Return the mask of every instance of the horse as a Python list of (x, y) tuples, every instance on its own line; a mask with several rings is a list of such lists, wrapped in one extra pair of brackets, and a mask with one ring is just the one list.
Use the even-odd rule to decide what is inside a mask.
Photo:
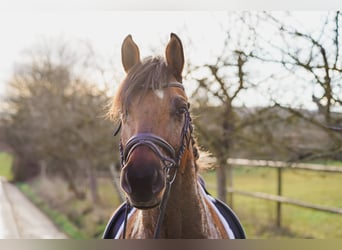
[(236, 215), (228, 206), (210, 196), (199, 174), (197, 162), (199, 155), (193, 133), (192, 119), (189, 111), (190, 105), (182, 81), (182, 73), (184, 65), (183, 45), (179, 37), (172, 32), (165, 50), (165, 59), (161, 57), (147, 57), (141, 61), (139, 48), (130, 34), (125, 38), (121, 47), (121, 58), (126, 77), (118, 87), (111, 104), (109, 113), (112, 119), (119, 123), (116, 135), (121, 130), (120, 146), (119, 144), (121, 163), (120, 185), (127, 199), (114, 213), (108, 223), (103, 235), (103, 239), (149, 239), (153, 238), (190, 239), (223, 239), (246, 238), (243, 229)]

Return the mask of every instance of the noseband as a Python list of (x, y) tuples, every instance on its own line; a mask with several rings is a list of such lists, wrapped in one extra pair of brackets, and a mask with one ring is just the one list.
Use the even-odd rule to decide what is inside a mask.
[[(175, 160), (176, 158), (176, 154), (174, 148), (166, 141), (160, 137), (153, 134), (147, 133), (140, 133), (130, 138), (127, 143), (123, 151), (123, 166), (125, 166), (130, 156), (137, 147), (142, 146), (146, 146), (152, 150), (159, 158), (163, 164), (165, 170), (170, 171), (169, 169), (176, 168), (177, 164)], [(160, 148), (161, 148), (166, 152), (168, 156), (164, 155)]]
[[(192, 129), (190, 113), (187, 108), (184, 113), (184, 124), (181, 133), (180, 144), (180, 148), (177, 150), (162, 138), (154, 134), (148, 133), (140, 133), (130, 138), (124, 147), (121, 141), (119, 146), (121, 162), (121, 167), (125, 166), (128, 160), (135, 149), (140, 146), (146, 146), (154, 152), (159, 158), (163, 165), (163, 168), (166, 174), (165, 183), (166, 185), (162, 200), (159, 207), (160, 211), (154, 234), (154, 238), (159, 238), (161, 226), (164, 218), (166, 205), (170, 192), (172, 183), (173, 183), (176, 177), (178, 168), (179, 168), (182, 157), (185, 150), (189, 145), (191, 137)], [(127, 200), (123, 234), (123, 240), (126, 236), (126, 229), (128, 213), (130, 206), (129, 202)], [(162, 87), (164, 88), (171, 87), (176, 87), (184, 90), (183, 84), (176, 82), (171, 82)], [(121, 127), (121, 122), (115, 134), (116, 135), (118, 133)]]

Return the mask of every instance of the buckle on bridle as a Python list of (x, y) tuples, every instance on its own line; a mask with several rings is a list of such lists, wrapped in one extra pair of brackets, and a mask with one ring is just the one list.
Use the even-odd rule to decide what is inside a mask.
[[(173, 161), (167, 166), (166, 164), (164, 167), (166, 183), (167, 182), (172, 185), (175, 180), (177, 173), (178, 168), (175, 162)], [(174, 171), (172, 174), (171, 171), (174, 170)]]

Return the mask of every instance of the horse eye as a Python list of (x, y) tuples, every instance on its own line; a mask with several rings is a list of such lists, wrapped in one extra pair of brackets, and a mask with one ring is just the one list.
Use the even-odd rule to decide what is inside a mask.
[(178, 108), (176, 113), (178, 114), (176, 115), (183, 115), (186, 111), (187, 109), (184, 107), (180, 107), (182, 108)]
[(184, 103), (180, 105), (176, 108), (176, 110), (175, 114), (180, 117), (184, 115), (183, 114), (187, 112), (188, 110), (188, 105), (185, 103)]
[(185, 112), (186, 113), (188, 109), (188, 103), (182, 98), (175, 98), (173, 101), (173, 109), (172, 114), (179, 118), (182, 118)]

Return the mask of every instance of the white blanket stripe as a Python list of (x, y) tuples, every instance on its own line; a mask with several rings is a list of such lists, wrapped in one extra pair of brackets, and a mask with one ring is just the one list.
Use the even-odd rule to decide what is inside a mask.
[(208, 202), (214, 210), (218, 216), (226, 231), (230, 239), (235, 239), (235, 236), (229, 225), (226, 220), (219, 211), (214, 204), (215, 200), (214, 198), (209, 195), (208, 196), (204, 190), (204, 189), (200, 183), (198, 183), (198, 185), (204, 196), (208, 201)]
[[(120, 227), (117, 233), (114, 238), (115, 239), (120, 239), (120, 237), (123, 232), (124, 224), (124, 220)], [(135, 212), (136, 208), (132, 208), (128, 215), (127, 220), (128, 221), (134, 212)]]

